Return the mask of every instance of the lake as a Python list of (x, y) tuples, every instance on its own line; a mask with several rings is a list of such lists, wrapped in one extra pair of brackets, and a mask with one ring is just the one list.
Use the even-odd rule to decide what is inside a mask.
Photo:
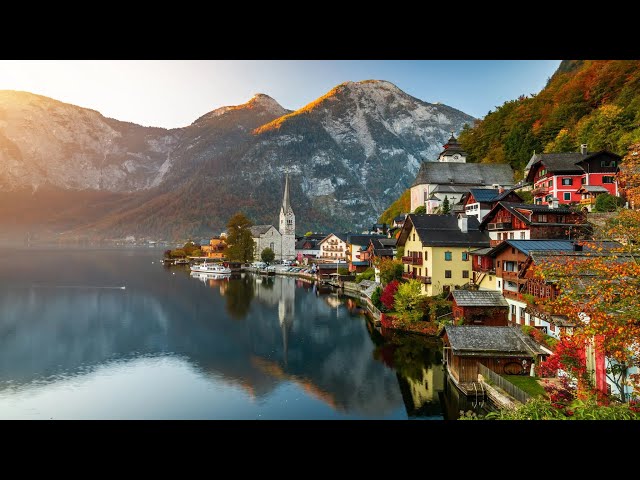
[(0, 252), (0, 419), (431, 419), (456, 418), (459, 400), (448, 397), (439, 341), (424, 336), (392, 334), (381, 335), (350, 300), (334, 293), (320, 294), (313, 286), (293, 277), (278, 276), (267, 279), (248, 273), (221, 280), (193, 274), (186, 267), (162, 265), (160, 248), (119, 249), (3, 248)]

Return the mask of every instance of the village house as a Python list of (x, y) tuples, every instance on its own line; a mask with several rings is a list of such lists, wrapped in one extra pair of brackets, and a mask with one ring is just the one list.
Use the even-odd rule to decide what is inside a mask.
[(404, 255), (401, 260), (404, 265), (403, 278), (420, 280), (422, 294), (432, 296), (448, 292), (456, 286), (467, 284), (470, 280), (471, 264), (469, 252), (478, 248), (489, 246), (489, 238), (486, 233), (479, 231), (477, 218), (462, 214), (457, 218), (452, 215), (409, 214), (398, 238), (397, 247), (404, 247)]
[(509, 306), (502, 294), (498, 291), (480, 290), (452, 290), (448, 298), (452, 303), (452, 313), (456, 324), (477, 325), (502, 326), (508, 326), (508, 321), (507, 317)]
[(461, 201), (463, 195), (469, 192), (470, 188), (507, 188), (514, 185), (514, 174), (509, 164), (492, 164), (466, 163), (466, 153), (452, 134), (436, 162), (423, 161), (411, 189), (411, 209), (412, 213), (418, 206), (425, 206), (427, 214), (434, 213), (440, 209), (446, 196), (452, 207)]
[(370, 264), (367, 251), (367, 247), (372, 239), (387, 239), (385, 235), (348, 234), (346, 240), (346, 253), (349, 272), (361, 272), (369, 268)]
[(347, 239), (348, 233), (330, 233), (318, 243), (320, 250), (320, 259), (324, 261), (342, 261), (346, 262), (347, 258)]
[(469, 385), (478, 381), (479, 365), (483, 365), (499, 375), (529, 375), (531, 364), (543, 359), (552, 352), (534, 341), (519, 328), (507, 326), (483, 326), (463, 325), (457, 326), (447, 325), (440, 334), (442, 338), (444, 347), (444, 362), (453, 382), (466, 394), (469, 389)]
[(374, 265), (378, 262), (376, 261), (384, 258), (393, 259), (397, 252), (396, 248), (397, 238), (371, 238), (365, 251), (361, 251), (360, 259), (369, 262), (369, 267)]
[(480, 223), (484, 218), (498, 202), (502, 201), (522, 204), (523, 200), (516, 192), (499, 187), (495, 189), (491, 188), (482, 188), (484, 189), (474, 188), (470, 189), (468, 193), (463, 196), (462, 201), (464, 207), (464, 211), (467, 216), (476, 216)]
[(201, 248), (203, 255), (209, 258), (214, 259), (222, 260), (226, 258), (226, 248), (227, 246), (224, 238), (214, 237), (209, 240), (209, 245), (202, 245)]
[(300, 262), (307, 258), (307, 262), (315, 260), (321, 256), (321, 252), (319, 242), (326, 237), (326, 234), (312, 234), (307, 236), (302, 237), (297, 240), (295, 245), (296, 257)]
[(539, 205), (519, 203), (511, 203), (499, 201), (484, 218), (479, 225), (479, 230), (488, 232), (492, 247), (505, 240), (512, 239), (524, 240), (531, 239), (572, 239), (581, 238), (588, 233), (589, 225), (586, 221), (584, 214), (565, 207), (559, 207), (556, 202), (551, 205)]
[(586, 211), (592, 211), (597, 196), (606, 193), (613, 195), (619, 195), (617, 176), (622, 157), (606, 150), (595, 152), (587, 152), (587, 144), (582, 144), (580, 152), (566, 153), (552, 153), (534, 154), (525, 168), (527, 182), (533, 183), (533, 191), (534, 203), (542, 205), (551, 204), (555, 197), (561, 204), (580, 204)]

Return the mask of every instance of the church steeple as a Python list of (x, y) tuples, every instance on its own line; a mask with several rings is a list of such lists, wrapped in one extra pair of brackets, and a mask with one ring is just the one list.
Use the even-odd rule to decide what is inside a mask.
[[(295, 231), (295, 215), (291, 206), (289, 194), (289, 188), (288, 173), (285, 178), (285, 184), (282, 205), (281, 204), (279, 230), (282, 235), (290, 235), (294, 239)], [(295, 252), (291, 252), (293, 255)]]
[(441, 162), (466, 163), (466, 159), (467, 153), (463, 149), (461, 145), (457, 140), (452, 130), (451, 136), (445, 145), (443, 145), (444, 150), (439, 154), (438, 161)]
[(289, 195), (288, 174), (286, 174), (285, 181), (284, 195), (283, 199), (282, 208), (283, 209), (285, 213), (290, 209)]

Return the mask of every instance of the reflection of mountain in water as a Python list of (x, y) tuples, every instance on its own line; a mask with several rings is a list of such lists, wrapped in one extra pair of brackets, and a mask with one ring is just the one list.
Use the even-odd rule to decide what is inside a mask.
[[(385, 415), (403, 404), (395, 373), (373, 359), (373, 346), (362, 317), (351, 317), (344, 307), (332, 308), (309, 289), (296, 288), (295, 278), (275, 277), (272, 285), (258, 284), (252, 275), (230, 280), (224, 292), (191, 278), (188, 272), (174, 274), (151, 261), (158, 254), (144, 250), (127, 257), (123, 252), (66, 252), (63, 258), (59, 253), (33, 251), (29, 257), (8, 255), (0, 260), (0, 383), (12, 380), (14, 386), (59, 375), (76, 375), (111, 360), (146, 355), (172, 354), (186, 358), (203, 372), (243, 387), (257, 397), (265, 396), (283, 381), (295, 383), (311, 395), (340, 410), (363, 415)], [(35, 276), (28, 275), (17, 267), (26, 263), (28, 272), (32, 262), (49, 266)], [(126, 290), (91, 288), (57, 288), (62, 284), (81, 286), (126, 285)], [(32, 286), (36, 277), (40, 286)]]

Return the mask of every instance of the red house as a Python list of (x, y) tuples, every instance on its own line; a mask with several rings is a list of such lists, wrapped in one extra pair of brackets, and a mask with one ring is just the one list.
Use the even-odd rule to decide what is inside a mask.
[(494, 207), (484, 218), (480, 224), (479, 230), (489, 232), (490, 246), (494, 246), (505, 240), (514, 239), (518, 240), (539, 239), (572, 239), (581, 238), (588, 227), (584, 214), (565, 207), (558, 207), (555, 202), (551, 205), (539, 205), (518, 203), (498, 202)]
[(501, 201), (518, 203), (524, 201), (514, 190), (506, 190), (501, 187), (499, 188), (471, 188), (468, 193), (464, 194), (462, 200), (464, 207), (464, 211), (467, 216), (477, 216), (479, 223), (486, 216), (497, 203)]
[(560, 204), (579, 204), (588, 211), (592, 210), (597, 196), (604, 193), (619, 196), (617, 180), (617, 175), (622, 157), (614, 153), (604, 150), (596, 152), (587, 152), (587, 145), (581, 145), (581, 152), (562, 153), (534, 154), (525, 168), (527, 181), (533, 183), (533, 191), (534, 203), (541, 205), (551, 204), (555, 197)]

